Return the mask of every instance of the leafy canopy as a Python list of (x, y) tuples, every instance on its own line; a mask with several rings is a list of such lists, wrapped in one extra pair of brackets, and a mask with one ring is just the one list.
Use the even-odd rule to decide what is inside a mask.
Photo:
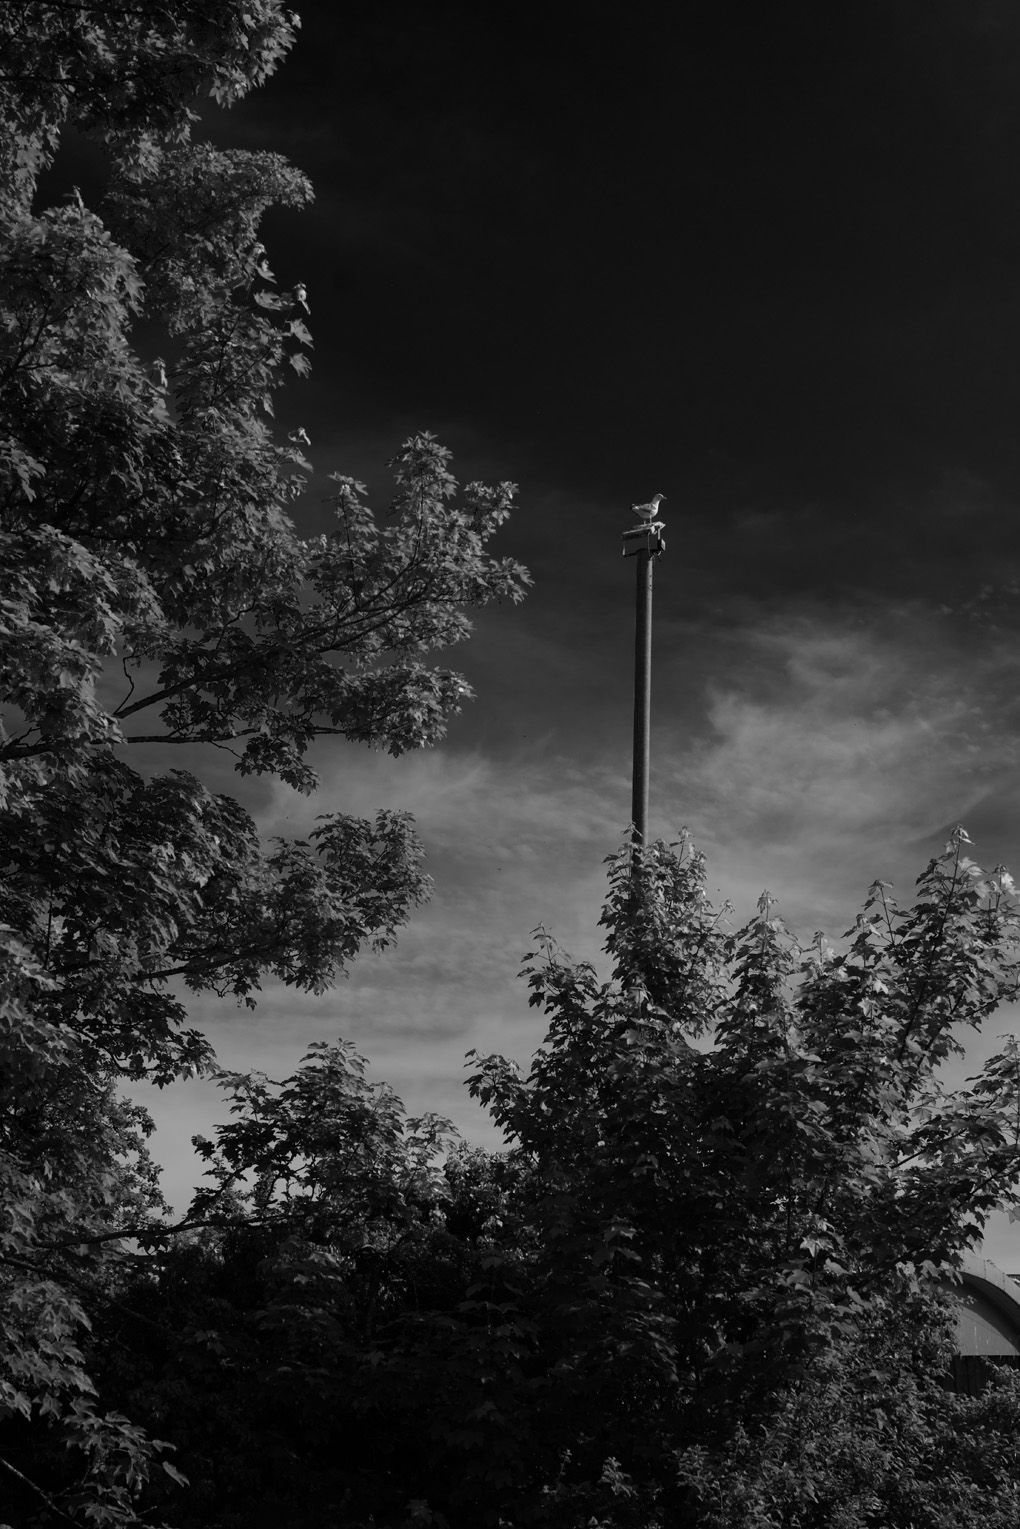
[(981, 872), (960, 829), (920, 877), (913, 907), (900, 909), (879, 883), (840, 946), (796, 944), (765, 893), (751, 922), (735, 932), (707, 900), (705, 864), (688, 839), (613, 858), (604, 921), (616, 971), (608, 983), (543, 937), (529, 965), (532, 999), (548, 1013), (548, 1033), (527, 1074), (500, 1057), (472, 1058), (471, 1087), (508, 1135), (503, 1154), (468, 1150), (436, 1116), (409, 1121), (389, 1088), (371, 1083), (350, 1045), (315, 1046), (292, 1078), (224, 1074), (230, 1117), (198, 1148), (209, 1173), (185, 1232), (158, 1249), (121, 1289), (96, 1369), (108, 1400), (171, 1432), (189, 1488), (153, 1485), (144, 1501), (177, 1513), (183, 1529), (299, 1529), (306, 1524), (573, 1529), (833, 1529), (1012, 1529), (1020, 1509), (1020, 1376), (1005, 1374), (976, 1399), (945, 1390), (952, 1344), (951, 1279), (993, 1206), (1012, 1204), (1020, 1174), (1020, 1089), (1012, 1041), (963, 1086), (950, 1084), (941, 1062), (1017, 988), (1018, 907), (1007, 872)]
[[(406, 814), (326, 815), (306, 839), (262, 842), (249, 812), (203, 780), (207, 747), (231, 751), (240, 774), (269, 774), (305, 792), (316, 784), (306, 753), (316, 739), (338, 735), (398, 753), (434, 743), (471, 691), (436, 655), (468, 636), (473, 608), (523, 595), (527, 573), (488, 545), (510, 510), (514, 485), (457, 487), (446, 452), (427, 431), (411, 437), (392, 460), (396, 491), (384, 521), (372, 515), (363, 484), (335, 473), (329, 532), (302, 538), (290, 513), (310, 470), (299, 433), (280, 441), (274, 433), (272, 396), (287, 375), (308, 373), (307, 293), (278, 290), (258, 233), (267, 208), (308, 204), (309, 182), (278, 154), (223, 151), (190, 136), (203, 98), (229, 106), (270, 75), (290, 47), (298, 20), (276, 0), (174, 0), (158, 4), (29, 0), (0, 12), (0, 524), (0, 921), (4, 983), (0, 1046), (0, 1418), (51, 1419), (86, 1462), (82, 1482), (66, 1481), (46, 1511), (128, 1524), (146, 1450), (128, 1423), (99, 1419), (78, 1346), (124, 1251), (117, 1236), (160, 1209), (144, 1150), (145, 1118), (117, 1102), (118, 1077), (166, 1082), (210, 1064), (208, 1043), (187, 1021), (187, 991), (229, 993), (250, 1004), (265, 977), (321, 992), (365, 945), (382, 947), (428, 890), (421, 848)], [(58, 206), (40, 205), (39, 179), (71, 128), (99, 144), (109, 172), (102, 204), (91, 209), (76, 191)], [(147, 744), (185, 750), (186, 768), (155, 775), (132, 762)], [(24, 1474), (0, 1451), (0, 1468), (16, 1483)]]

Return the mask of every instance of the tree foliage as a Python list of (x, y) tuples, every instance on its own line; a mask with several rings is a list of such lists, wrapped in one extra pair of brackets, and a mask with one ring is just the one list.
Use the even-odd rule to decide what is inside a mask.
[[(472, 1088), (508, 1134), (503, 1154), (468, 1149), (434, 1116), (408, 1121), (389, 1088), (371, 1083), (350, 1045), (314, 1046), (294, 1076), (276, 1085), (257, 1073), (222, 1075), (230, 1116), (199, 1149), (209, 1175), (191, 1210), (191, 1225), (122, 1277), (91, 1359), (106, 1402), (173, 1440), (188, 1487), (153, 1483), (142, 1500), (186, 1529), (467, 1526), (629, 1529), (937, 1529), (978, 1524), (1010, 1529), (1020, 1509), (1020, 1376), (1006, 1372), (978, 1398), (945, 1389), (952, 1346), (952, 1278), (993, 1206), (1011, 1203), (1020, 1174), (1017, 1058), (1011, 1042), (965, 1085), (952, 1086), (941, 1063), (1017, 984), (1017, 908), (1008, 874), (979, 870), (960, 830), (920, 877), (914, 906), (900, 911), (880, 884), (839, 946), (797, 947), (765, 894), (752, 921), (735, 932), (706, 899), (704, 863), (687, 840), (613, 858), (604, 921), (617, 969), (608, 983), (542, 937), (527, 971), (533, 999), (549, 1016), (548, 1034), (527, 1075), (501, 1057), (473, 1058)], [(663, 935), (659, 968), (649, 929)], [(636, 877), (647, 905), (634, 916)]]
[[(130, 1424), (96, 1414), (79, 1344), (124, 1251), (116, 1237), (159, 1214), (145, 1151), (146, 1120), (117, 1101), (118, 1077), (168, 1082), (210, 1064), (206, 1039), (188, 1024), (186, 992), (231, 993), (249, 1004), (265, 977), (320, 992), (364, 946), (382, 947), (428, 890), (420, 846), (407, 815), (383, 810), (372, 823), (338, 813), (321, 819), (306, 840), (262, 842), (247, 810), (200, 779), (202, 745), (232, 752), (240, 774), (270, 774), (305, 792), (316, 784), (307, 751), (316, 738), (340, 736), (399, 753), (435, 742), (470, 689), (433, 656), (469, 634), (472, 607), (522, 596), (527, 573), (488, 549), (511, 504), (513, 485), (470, 485), (460, 496), (447, 453), (427, 432), (411, 437), (393, 459), (396, 495), (380, 524), (360, 482), (334, 474), (331, 530), (302, 538), (290, 514), (310, 471), (299, 440), (274, 435), (273, 394), (287, 375), (309, 371), (305, 290), (278, 291), (258, 230), (268, 207), (306, 205), (312, 189), (278, 154), (223, 151), (190, 137), (203, 98), (228, 106), (266, 78), (284, 56), (298, 21), (276, 0), (172, 0), (160, 5), (31, 0), (0, 6), (0, 223), (0, 899), (5, 984), (0, 1049), (0, 1418), (50, 1419), (87, 1466), (46, 1511), (129, 1523), (146, 1451)], [(58, 206), (41, 205), (40, 180), (69, 128), (90, 136), (106, 155), (103, 203), (90, 209), (76, 191)], [(187, 768), (154, 776), (131, 761), (146, 743), (187, 750)]]

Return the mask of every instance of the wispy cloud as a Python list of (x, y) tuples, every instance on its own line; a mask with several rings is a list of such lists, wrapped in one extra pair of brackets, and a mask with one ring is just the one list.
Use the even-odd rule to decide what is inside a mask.
[[(949, 826), (979, 814), (988, 829), (988, 802), (1011, 787), (1018, 739), (991, 727), (985, 693), (997, 684), (995, 655), (978, 656), (928, 613), (905, 611), (896, 620), (864, 621), (858, 612), (771, 617), (739, 634), (749, 657), (741, 660), (739, 681), (716, 680), (708, 686), (707, 727), (692, 747), (674, 729), (660, 799), (695, 827), (729, 896), (749, 898), (765, 884), (782, 899), (789, 917), (809, 925), (846, 918), (873, 879), (895, 879), (904, 895)], [(1017, 831), (1003, 812), (999, 840), (980, 845), (997, 861), (1018, 845)]]

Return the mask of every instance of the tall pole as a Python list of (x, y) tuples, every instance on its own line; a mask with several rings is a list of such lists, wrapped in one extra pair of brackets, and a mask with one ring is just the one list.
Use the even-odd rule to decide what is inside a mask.
[(665, 496), (657, 494), (649, 503), (631, 506), (640, 523), (623, 534), (623, 555), (636, 557), (635, 673), (634, 692), (632, 810), (632, 841), (637, 848), (646, 844), (649, 798), (652, 621), (653, 563), (665, 548), (663, 521), (658, 519), (659, 505)]
[(635, 673), (634, 682), (632, 813), (633, 841), (638, 847), (646, 843), (649, 798), (652, 616), (653, 579), (653, 553), (643, 544), (637, 553), (636, 566)]

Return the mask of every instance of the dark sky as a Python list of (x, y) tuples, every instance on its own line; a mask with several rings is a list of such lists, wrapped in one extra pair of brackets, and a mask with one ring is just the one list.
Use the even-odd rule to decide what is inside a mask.
[[(531, 927), (544, 920), (576, 954), (597, 957), (602, 864), (628, 819), (632, 574), (619, 555), (630, 502), (665, 492), (668, 550), (656, 570), (653, 830), (668, 834), (686, 822), (708, 853), (712, 881), (746, 919), (766, 884), (797, 931), (842, 934), (873, 878), (893, 879), (902, 896), (957, 820), (969, 826), (980, 861), (1020, 864), (1020, 596), (1020, 13), (1012, 0), (813, 0), (622, 7), (373, 3), (357, 8), (313, 0), (291, 57), (269, 84), (231, 112), (205, 111), (198, 131), (224, 146), (280, 151), (312, 177), (315, 206), (268, 218), (264, 238), (281, 285), (308, 284), (314, 372), (279, 400), (280, 428), (306, 427), (317, 472), (298, 518), (316, 525), (331, 470), (363, 477), (386, 505), (386, 459), (414, 429), (431, 428), (453, 452), (460, 477), (519, 482), (521, 505), (502, 542), (533, 569), (536, 589), (521, 609), (483, 613), (458, 662), (479, 692), (439, 751), (395, 762), (344, 745), (321, 750), (323, 790), (312, 805), (275, 787), (247, 797), (268, 830), (300, 831), (315, 811), (410, 807), (428, 843), (437, 896), (390, 956), (365, 962), (339, 994), (315, 1001), (269, 991), (253, 1021), (212, 1005), (205, 1016), (229, 1065), (291, 1066), (309, 1039), (349, 1034), (415, 1107), (440, 1107), (478, 1139), (492, 1140), (456, 1081), (468, 1046), (527, 1057), (541, 1033), (514, 976)], [(176, 1098), (178, 1131), (211, 1107), (198, 1087)], [(1020, 1269), (1018, 1236), (1000, 1229), (993, 1256)], [(1014, 1016), (971, 1049), (975, 1061)]]
[(590, 8), (527, 9), (373, 4), (359, 22), (330, 4), (306, 6), (299, 46), (274, 81), (214, 130), (244, 145), (281, 148), (310, 173), (320, 196), (315, 211), (271, 228), (317, 293), (316, 334), (326, 357), (314, 407), (371, 430), (381, 418), (453, 417), (484, 439), (525, 449), (546, 483), (608, 503), (632, 495), (636, 470), (668, 479), (687, 520), (714, 525), (747, 503), (825, 505), (827, 522), (950, 471), (983, 469), (1014, 489), (1020, 462), (1014, 440), (1020, 119), (1017, 94), (1020, 21), (1012, 5), (858, 0), (857, 4), (687, 7), (674, 13), (635, 6), (614, 27), (596, 22)]
[[(526, 622), (600, 657), (615, 675), (625, 629), (612, 619), (621, 575), (614, 563), (623, 506), (660, 488), (668, 495), (671, 570), (660, 579), (659, 609), (724, 650), (754, 611), (867, 600), (959, 604), (1013, 575), (1019, 552), (1012, 505), (1020, 492), (1020, 278), (1020, 19), (1013, 4), (899, 0), (807, 4), (630, 7), (612, 22), (589, 7), (367, 6), (359, 18), (328, 3), (306, 5), (297, 49), (269, 86), (207, 128), (219, 141), (283, 151), (311, 175), (319, 197), (312, 211), (271, 218), (266, 235), (282, 280), (305, 279), (313, 297), (316, 379), (284, 404), (310, 431), (324, 469), (353, 454), (366, 477), (409, 429), (429, 425), (454, 449), (465, 475), (511, 477), (522, 485), (522, 509), (506, 544), (529, 561), (539, 582)], [(499, 697), (496, 710), (512, 736), (517, 721)]]

